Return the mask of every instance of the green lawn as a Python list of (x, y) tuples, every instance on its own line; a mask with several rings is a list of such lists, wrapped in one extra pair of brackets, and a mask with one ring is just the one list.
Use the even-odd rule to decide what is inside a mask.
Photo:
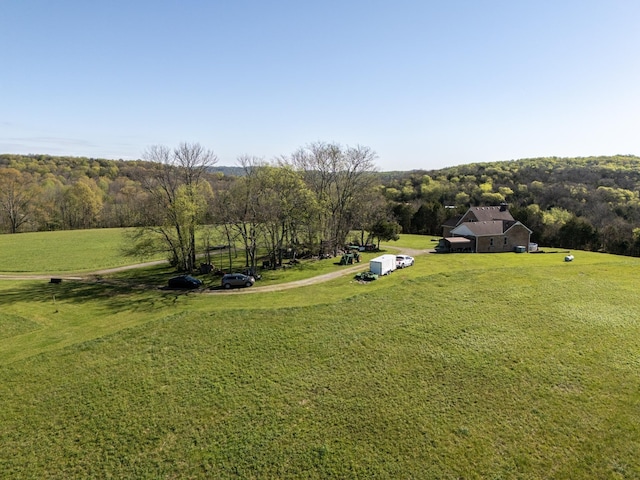
[[(125, 244), (124, 229), (92, 229), (84, 230), (45, 232), (38, 232), (0, 235), (0, 274), (59, 274), (94, 271), (136, 263), (139, 259), (133, 259), (124, 255), (123, 248)], [(150, 260), (164, 258), (160, 255)]]
[[(36, 232), (0, 235), (0, 274), (62, 274), (98, 271), (137, 263), (141, 261), (161, 260), (167, 258), (162, 254), (143, 259), (126, 256), (123, 249), (129, 241), (125, 235), (126, 229), (98, 229), (46, 232)], [(286, 274), (285, 281), (289, 281), (332, 271), (332, 265), (340, 259), (336, 258), (318, 262), (307, 262), (304, 266)], [(400, 242), (389, 242), (380, 249), (390, 248), (392, 252), (399, 248), (433, 248), (432, 238), (415, 235), (403, 235)], [(228, 270), (228, 255), (221, 251), (213, 251), (210, 256), (213, 263)], [(243, 252), (239, 248), (232, 258), (235, 269), (241, 269), (245, 262)], [(265, 271), (265, 278), (282, 281), (278, 272)], [(378, 254), (364, 253), (363, 262)]]
[[(563, 254), (421, 255), (414, 266), (367, 284), (356, 283), (350, 275), (321, 284), (266, 294), (182, 294), (119, 284), (0, 282), (0, 470), (5, 478), (513, 478), (640, 478), (640, 420), (640, 302), (637, 275), (639, 259), (574, 251), (575, 261), (565, 264)], [(389, 246), (422, 249), (422, 239), (411, 236)]]

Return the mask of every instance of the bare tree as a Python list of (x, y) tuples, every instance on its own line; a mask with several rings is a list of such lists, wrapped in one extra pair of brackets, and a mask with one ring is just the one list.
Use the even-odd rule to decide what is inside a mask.
[(317, 219), (320, 243), (329, 243), (335, 255), (339, 246), (343, 245), (351, 227), (354, 213), (353, 208), (357, 203), (358, 198), (373, 187), (373, 177), (376, 155), (370, 148), (362, 146), (352, 147), (343, 147), (337, 144), (318, 142), (309, 145), (295, 152), (287, 162), (299, 171), (315, 195), (319, 206)]
[(169, 253), (171, 263), (183, 271), (193, 271), (196, 265), (196, 231), (206, 210), (205, 185), (204, 174), (217, 162), (217, 158), (213, 152), (205, 149), (198, 143), (182, 143), (174, 151), (164, 146), (151, 146), (143, 155), (143, 159), (154, 163), (155, 167), (152, 174), (143, 176), (140, 180), (144, 189), (149, 195), (150, 202), (147, 211), (152, 218), (146, 221), (149, 226), (137, 232), (136, 250), (140, 253), (145, 249), (152, 249), (156, 243), (151, 237), (155, 236)]

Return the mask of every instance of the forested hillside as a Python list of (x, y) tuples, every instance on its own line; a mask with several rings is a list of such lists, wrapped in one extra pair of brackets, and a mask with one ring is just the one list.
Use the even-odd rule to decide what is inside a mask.
[[(96, 159), (81, 157), (59, 157), (47, 155), (0, 155), (0, 228), (3, 233), (14, 233), (20, 231), (27, 231), (137, 226), (145, 223), (145, 212), (143, 207), (146, 196), (141, 182), (159, 167), (150, 162)], [(224, 182), (230, 179), (219, 173), (208, 178), (211, 183)]]
[(465, 165), (430, 171), (396, 172), (384, 174), (386, 198), (395, 203), (393, 210), (404, 232), (440, 234), (443, 221), (450, 216), (464, 211), (471, 205), (495, 205), (507, 201), (514, 217), (533, 230), (532, 240), (544, 245), (582, 249), (601, 250), (613, 253), (637, 256), (640, 252), (640, 158), (633, 156), (579, 158), (541, 158)]
[[(543, 158), (465, 165), (430, 171), (376, 172), (369, 149), (363, 152), (317, 143), (297, 152), (285, 162), (269, 164), (250, 158), (241, 159), (241, 166), (224, 171), (211, 164), (201, 172), (198, 199), (190, 197), (199, 212), (190, 220), (202, 224), (244, 225), (268, 229), (243, 240), (282, 246), (289, 241), (304, 245), (342, 242), (348, 230), (373, 230), (382, 237), (393, 237), (396, 221), (404, 233), (441, 234), (441, 224), (449, 217), (463, 212), (471, 205), (494, 205), (507, 201), (514, 217), (533, 230), (532, 240), (546, 246), (595, 250), (627, 255), (640, 255), (640, 158), (633, 156), (570, 158)], [(157, 211), (162, 204), (153, 194), (162, 185), (156, 181), (171, 163), (169, 157), (136, 161), (125, 161), (41, 155), (0, 155), (0, 233), (25, 231), (106, 227), (147, 226), (168, 220)], [(184, 217), (172, 219), (174, 226), (186, 221)], [(331, 168), (322, 158), (335, 158)]]

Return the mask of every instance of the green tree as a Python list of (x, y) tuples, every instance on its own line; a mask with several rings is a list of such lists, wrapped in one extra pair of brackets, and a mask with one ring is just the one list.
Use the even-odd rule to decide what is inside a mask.
[(205, 186), (207, 170), (217, 162), (217, 158), (212, 151), (206, 149), (197, 143), (182, 143), (173, 150), (163, 146), (151, 146), (142, 157), (153, 164), (151, 171), (143, 174), (140, 179), (141, 185), (148, 195), (148, 201), (146, 211), (149, 217), (149, 225), (136, 232), (131, 253), (142, 254), (161, 245), (168, 254), (170, 262), (180, 270), (190, 272), (196, 268), (196, 233), (206, 212), (207, 200), (206, 196), (210, 189)]
[(17, 233), (21, 227), (30, 220), (33, 209), (33, 199), (37, 191), (37, 187), (33, 181), (31, 175), (19, 171), (13, 168), (0, 168), (0, 210), (4, 215), (9, 226), (10, 233)]
[(344, 148), (338, 144), (331, 144), (316, 142), (298, 150), (285, 162), (290, 165), (302, 175), (306, 183), (315, 196), (318, 207), (317, 220), (314, 224), (318, 226), (317, 240), (320, 244), (327, 243), (336, 255), (339, 247), (343, 245), (352, 226), (351, 222), (354, 205), (361, 194), (375, 185), (374, 173), (376, 153), (367, 147), (361, 146)]
[(588, 220), (578, 217), (572, 217), (563, 225), (559, 228), (558, 235), (558, 242), (560, 247), (575, 249), (591, 250), (599, 248), (599, 237), (597, 232)]
[(392, 211), (393, 215), (396, 220), (401, 226), (402, 232), (407, 233), (415, 233), (412, 229), (412, 219), (416, 211), (415, 207), (410, 203), (406, 203), (398, 203), (392, 206)]
[(381, 241), (389, 241), (391, 240), (396, 241), (400, 238), (399, 235), (401, 229), (400, 225), (396, 222), (382, 220), (373, 225), (370, 232), (374, 239), (377, 239), (377, 248), (379, 249)]
[(247, 156), (242, 156), (237, 160), (243, 170), (244, 174), (238, 178), (224, 191), (217, 196), (214, 205), (214, 214), (226, 228), (229, 241), (238, 238), (242, 241), (245, 253), (247, 267), (255, 270), (257, 266), (258, 247), (263, 236), (263, 230), (265, 222), (265, 211), (262, 207), (261, 201), (262, 189), (260, 171), (266, 164), (259, 158)]
[(67, 228), (73, 229), (82, 228), (90, 228), (96, 226), (103, 202), (101, 193), (94, 180), (86, 177), (81, 177), (78, 181), (74, 182), (71, 186), (64, 189), (59, 206), (63, 224)]
[(372, 225), (381, 220), (391, 220), (395, 218), (391, 210), (391, 206), (386, 200), (383, 194), (383, 189), (380, 185), (363, 191), (358, 195), (353, 204), (351, 209), (350, 222), (354, 230), (359, 231), (360, 237), (357, 241), (361, 246), (369, 242), (370, 230)]
[(634, 256), (640, 256), (640, 228), (634, 228), (632, 231), (632, 237), (633, 241), (632, 254)]
[(603, 228), (601, 233), (602, 239), (602, 245), (605, 251), (611, 253), (623, 255), (627, 255), (632, 254), (634, 242), (633, 227), (622, 219), (618, 218), (611, 222)]
[(411, 226), (411, 231), (415, 233), (421, 234), (438, 235), (442, 230), (442, 224), (445, 222), (446, 214), (443, 204), (431, 202), (422, 204), (412, 219)]
[(309, 221), (312, 221), (316, 208), (315, 199), (299, 174), (288, 167), (263, 166), (257, 171), (261, 193), (257, 199), (259, 212), (262, 219), (264, 243), (268, 253), (272, 267), (282, 264), (283, 256), (285, 249), (289, 251), (294, 258), (298, 251), (306, 242)]

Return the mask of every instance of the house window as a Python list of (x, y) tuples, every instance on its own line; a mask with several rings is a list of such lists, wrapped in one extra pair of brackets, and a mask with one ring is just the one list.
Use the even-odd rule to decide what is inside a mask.
[(507, 237), (504, 237), (504, 245), (507, 245), (507, 239), (508, 241)]
[(494, 238), (490, 238), (490, 246), (493, 246), (494, 244)]

